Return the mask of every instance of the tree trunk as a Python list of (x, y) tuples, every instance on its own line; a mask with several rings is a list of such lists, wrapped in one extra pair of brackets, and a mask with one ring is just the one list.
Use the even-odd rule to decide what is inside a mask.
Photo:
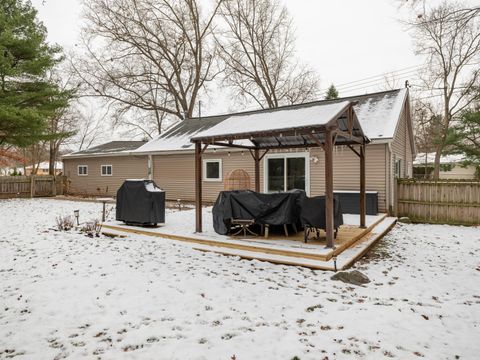
[(435, 155), (434, 168), (433, 179), (438, 180), (439, 178), (440, 164), (440, 160), (441, 154), (443, 147), (443, 142), (439, 143), (441, 144), (436, 145), (435, 150)]
[(57, 150), (56, 152), (56, 147), (54, 141), (50, 141), (49, 152), (49, 175), (55, 175), (55, 170), (56, 156)]

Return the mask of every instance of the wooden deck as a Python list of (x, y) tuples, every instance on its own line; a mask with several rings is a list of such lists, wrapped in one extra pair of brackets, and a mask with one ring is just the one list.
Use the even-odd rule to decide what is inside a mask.
[(303, 240), (303, 231), (286, 237), (279, 234), (272, 234), (269, 238), (257, 237), (235, 237), (189, 233), (185, 231), (172, 233), (167, 231), (167, 227), (145, 228), (125, 225), (118, 223), (109, 223), (102, 225), (107, 231), (121, 234), (132, 233), (188, 243), (196, 250), (217, 252), (226, 255), (233, 255), (249, 259), (255, 259), (291, 265), (306, 266), (311, 268), (332, 270), (338, 267), (337, 262), (344, 252), (348, 253), (350, 249), (360, 244), (365, 244), (354, 253), (340, 259), (340, 262), (351, 265), (351, 259), (356, 259), (359, 252), (363, 253), (395, 224), (396, 219), (382, 215), (377, 218), (365, 229), (350, 225), (344, 225), (339, 228), (334, 250), (325, 247), (326, 243), (325, 236), (317, 240), (311, 239), (305, 244)]

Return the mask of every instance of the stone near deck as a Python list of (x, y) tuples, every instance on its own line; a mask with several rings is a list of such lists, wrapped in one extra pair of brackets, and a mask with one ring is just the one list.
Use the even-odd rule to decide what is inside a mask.
[(332, 280), (340, 281), (351, 284), (356, 285), (362, 285), (370, 282), (369, 278), (358, 270), (354, 270), (349, 272), (348, 271), (344, 271), (338, 272), (331, 277)]

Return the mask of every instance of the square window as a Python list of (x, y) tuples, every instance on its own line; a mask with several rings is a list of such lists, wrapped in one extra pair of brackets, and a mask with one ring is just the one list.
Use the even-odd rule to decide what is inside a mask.
[(112, 174), (112, 165), (102, 165), (101, 168), (101, 176), (111, 176)]
[(77, 174), (80, 176), (87, 176), (88, 174), (88, 166), (86, 165), (79, 165), (78, 167)]
[(204, 163), (204, 180), (207, 181), (222, 181), (222, 164), (220, 159), (216, 159), (218, 160), (205, 160)]

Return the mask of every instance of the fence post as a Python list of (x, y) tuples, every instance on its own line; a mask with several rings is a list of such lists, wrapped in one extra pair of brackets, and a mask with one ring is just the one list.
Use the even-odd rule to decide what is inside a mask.
[(30, 196), (32, 199), (35, 195), (35, 178), (33, 174), (32, 173), (30, 180), (31, 180), (30, 183)]
[(56, 196), (57, 194), (56, 177), (57, 176), (53, 175), (52, 182), (52, 196)]
[(393, 211), (394, 213), (394, 217), (398, 217), (398, 197), (399, 179), (397, 178), (395, 179), (394, 190), (394, 195), (393, 193), (394, 199), (394, 204), (393, 202), (394, 207)]

